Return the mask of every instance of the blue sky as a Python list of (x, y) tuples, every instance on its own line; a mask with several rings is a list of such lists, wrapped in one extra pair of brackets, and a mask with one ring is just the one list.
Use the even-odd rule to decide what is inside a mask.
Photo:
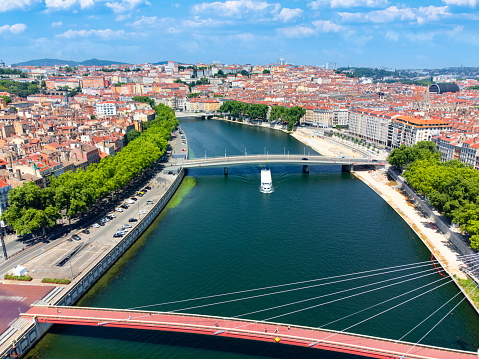
[(433, 0), (398, 2), (394, 0), (315, 0), (309, 1), (281, 0), (277, 1), (235, 0), (224, 1), (86, 0), (0, 0), (0, 57), (6, 64), (44, 57), (83, 61), (92, 57), (131, 63), (140, 63), (173, 60), (187, 63), (220, 61), (224, 63), (263, 64), (276, 62), (279, 57), (296, 64), (322, 65), (326, 62), (335, 62), (340, 66), (382, 66), (396, 68), (428, 68), (458, 66), (479, 66), (479, 11), (479, 0)]

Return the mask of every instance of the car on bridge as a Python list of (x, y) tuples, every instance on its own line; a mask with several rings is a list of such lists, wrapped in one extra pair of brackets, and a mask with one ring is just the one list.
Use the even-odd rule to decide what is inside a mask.
[(139, 220), (135, 218), (131, 218), (130, 217), (129, 222), (136, 222)]
[(302, 160), (309, 160), (309, 159), (305, 157), (306, 158), (302, 158)]

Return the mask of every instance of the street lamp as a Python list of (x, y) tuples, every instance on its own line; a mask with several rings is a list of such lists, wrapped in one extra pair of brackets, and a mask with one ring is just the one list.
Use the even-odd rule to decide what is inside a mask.
[(69, 261), (71, 273), (71, 281), (73, 281), (73, 276), (72, 265), (71, 260), (72, 262), (72, 258), (70, 255)]

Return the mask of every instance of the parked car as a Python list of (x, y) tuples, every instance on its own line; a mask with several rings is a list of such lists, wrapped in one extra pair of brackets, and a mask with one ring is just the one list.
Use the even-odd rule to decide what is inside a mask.
[(146, 211), (142, 210), (138, 212), (140, 215), (143, 214), (145, 214), (145, 212)]
[(130, 228), (133, 227), (129, 224), (125, 224), (121, 227), (126, 228)]
[(67, 239), (67, 241), (72, 242), (72, 238), (71, 237)]
[(136, 222), (139, 220), (135, 218), (131, 218), (130, 217), (129, 222)]
[(115, 238), (121, 237), (124, 235), (117, 232), (112, 236)]
[(95, 223), (91, 226), (94, 228), (98, 228), (101, 226), (97, 223)]
[(309, 159), (305, 157), (306, 158), (302, 158), (302, 160), (309, 160)]
[(126, 232), (124, 231), (126, 230), (121, 229), (117, 230), (116, 234), (117, 233), (123, 235), (125, 235)]
[(111, 213), (106, 216), (111, 220), (117, 217), (116, 216), (114, 213)]
[(137, 193), (138, 196), (143, 197), (144, 193), (145, 192), (141, 192), (141, 191)]
[(85, 229), (81, 232), (85, 234), (90, 234), (90, 231), (87, 229)]
[(136, 201), (132, 199), (128, 199), (127, 202), (129, 204), (134, 204), (135, 202)]
[(124, 209), (128, 209), (129, 207), (129, 205), (125, 203), (125, 204), (120, 205), (121, 208)]
[(153, 204), (153, 201), (151, 200), (149, 200), (145, 203), (148, 204)]
[(72, 234), (72, 239), (77, 240), (77, 241), (81, 240), (81, 237), (79, 235), (75, 234), (73, 236)]
[(120, 208), (116, 208), (115, 211), (119, 212), (123, 212), (123, 209), (119, 207)]
[(151, 190), (151, 186), (146, 186), (145, 189), (150, 190)]
[[(131, 200), (136, 201), (137, 201), (137, 198), (135, 197), (131, 197)], [(133, 201), (133, 203), (134, 203), (134, 202)]]
[(100, 226), (104, 226), (105, 224), (105, 222), (101, 222), (101, 220), (99, 224)]

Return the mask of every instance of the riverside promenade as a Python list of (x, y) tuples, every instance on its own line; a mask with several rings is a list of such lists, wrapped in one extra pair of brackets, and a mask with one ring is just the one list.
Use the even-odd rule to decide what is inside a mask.
[[(0, 334), (0, 358), (25, 355), (48, 330), (52, 324), (32, 323), (19, 318), (19, 310), (34, 303), (48, 305), (72, 305), (88, 291), (143, 233), (165, 207), (181, 183), (184, 176), (184, 170), (174, 174), (165, 173), (160, 171), (147, 183), (151, 188), (131, 206), (122, 212), (111, 212), (116, 216), (102, 227), (90, 229), (90, 234), (81, 236), (80, 241), (68, 241), (66, 237), (47, 244), (43, 249), (35, 248), (22, 254), (22, 264), (34, 279), (30, 282), (0, 281), (0, 291), (8, 286), (10, 293), (20, 292), (21, 288), (30, 287), (29, 295), (16, 295), (0, 296), (0, 304), (2, 311), (0, 322), (7, 320), (6, 330)], [(177, 166), (178, 162), (174, 155), (184, 153), (184, 146), (179, 140), (179, 133), (177, 130), (170, 139), (171, 156), (163, 166)], [(42, 283), (42, 278), (48, 277), (72, 279), (69, 285), (46, 284)], [(122, 237), (114, 239), (113, 234), (129, 222), (132, 217), (137, 222), (131, 222), (130, 227), (124, 230), (128, 232)], [(13, 268), (18, 258), (16, 257), (4, 262), (3, 267)], [(6, 306), (2, 301), (17, 301), (15, 306)], [(58, 266), (60, 258), (66, 258), (66, 265)], [(139, 183), (135, 191), (140, 191), (146, 184)], [(10, 288), (15, 285), (18, 289)], [(6, 314), (8, 308), (12, 309)]]

